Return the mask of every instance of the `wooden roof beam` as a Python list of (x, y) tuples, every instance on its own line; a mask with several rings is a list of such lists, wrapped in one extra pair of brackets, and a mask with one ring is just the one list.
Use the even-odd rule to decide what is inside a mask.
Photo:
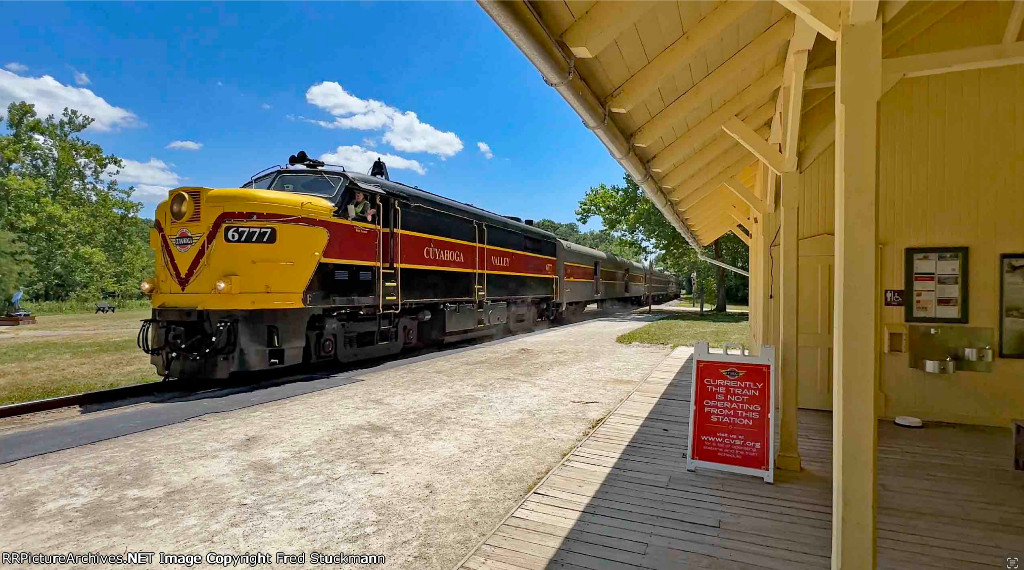
[(597, 2), (562, 34), (561, 39), (577, 58), (594, 58), (626, 29), (658, 3), (649, 1), (637, 1), (635, 2)]
[[(781, 64), (767, 73), (727, 102), (717, 110), (669, 144), (650, 160), (651, 170), (666, 171), (671, 167), (695, 145), (714, 135), (725, 121), (741, 112), (745, 108), (766, 100), (782, 83), (784, 68)], [(775, 102), (771, 101), (748, 115), (755, 118), (766, 115), (769, 119), (774, 112)]]
[(848, 22), (852, 25), (861, 24), (871, 22), (875, 20), (878, 14), (879, 0), (848, 0), (848, 11), (849, 9)]
[(684, 217), (691, 219), (703, 218), (716, 211), (730, 211), (737, 212), (737, 215), (747, 213), (739, 207), (736, 199), (728, 190), (723, 187), (720, 192), (714, 192), (690, 208), (683, 212)]
[(733, 220), (731, 215), (727, 212), (722, 211), (711, 217), (707, 217), (698, 224), (694, 226), (696, 232), (700, 233), (705, 232), (709, 229), (716, 229), (722, 226), (730, 227), (736, 224), (734, 220)]
[(667, 106), (634, 132), (632, 137), (634, 145), (642, 147), (649, 146), (686, 118), (689, 113), (699, 105), (726, 87), (735, 83), (738, 75), (756, 63), (764, 61), (768, 56), (791, 38), (795, 19), (791, 16), (785, 16), (747, 45), (678, 98)]
[(883, 85), (881, 92), (885, 92), (901, 79), (907, 77), (917, 77), (955, 72), (1013, 65), (1024, 63), (1024, 41), (1008, 44), (998, 44), (896, 58), (882, 59)]
[(1024, 0), (1016, 0), (1010, 15), (1006, 30), (1005, 30), (1002, 41), (1003, 44), (1010, 44), (1015, 43), (1020, 34), (1021, 27), (1024, 22)]
[(912, 39), (918, 36), (961, 5), (963, 1), (949, 2), (929, 2), (926, 8), (906, 19), (901, 19), (897, 24), (883, 29), (883, 58), (893, 53)]
[(670, 193), (668, 198), (676, 204), (678, 209), (684, 210), (690, 207), (701, 199), (720, 187), (729, 179), (740, 174), (752, 161), (750, 155), (745, 152), (741, 159), (738, 160), (717, 174), (710, 180), (699, 187), (687, 193), (680, 192)]
[(817, 33), (802, 20), (797, 22), (789, 47), (785, 67), (785, 75), (781, 93), (783, 114), (780, 119), (782, 125), (781, 148), (787, 171), (796, 170), (798, 159), (798, 143), (803, 100), (803, 85), (808, 59), (808, 52), (813, 46)]
[(730, 1), (720, 5), (703, 19), (655, 57), (647, 64), (617, 88), (606, 98), (605, 103), (611, 112), (626, 113), (642, 101), (678, 70), (687, 65), (695, 54), (704, 48), (708, 42), (718, 39), (724, 31), (755, 6), (758, 2), (736, 2)]
[(737, 224), (732, 228), (732, 232), (742, 241), (749, 246), (750, 244), (750, 237), (744, 230), (744, 226)]
[(719, 238), (730, 231), (734, 225), (728, 222), (723, 222), (721, 225), (709, 230), (707, 230), (701, 235), (700, 239), (709, 245), (714, 243)]
[(776, 0), (783, 6), (831, 41), (836, 41), (838, 37), (841, 5), (840, 1), (818, 2), (811, 2), (796, 0)]
[(690, 177), (684, 180), (678, 181), (671, 176), (675, 171), (662, 179), (662, 187), (676, 187), (676, 193), (682, 195), (694, 190), (713, 178), (720, 172), (741, 159), (746, 159), (749, 164), (754, 158), (749, 156), (749, 151), (742, 146), (734, 144), (727, 151), (719, 155)]
[(752, 211), (756, 211), (759, 214), (764, 215), (767, 210), (767, 205), (754, 194), (753, 190), (748, 187), (734, 176), (725, 181), (725, 186), (728, 188), (749, 206)]
[(766, 164), (774, 171), (779, 174), (789, 171), (785, 157), (771, 144), (734, 116), (724, 123), (722, 128), (759, 159)]
[[(695, 176), (700, 172), (705, 170), (714, 160), (730, 150), (736, 148), (736, 141), (727, 133), (723, 133), (693, 156), (666, 174), (662, 179), (662, 186), (673, 187)], [(765, 125), (766, 119), (760, 121), (760, 125), (754, 131), (762, 136), (767, 136), (769, 128)], [(755, 121), (743, 123), (749, 125)], [(761, 115), (754, 118), (760, 119)]]
[(881, 10), (883, 18), (883, 23), (887, 23), (893, 19), (909, 2), (911, 0), (887, 0), (881, 3)]
[(739, 215), (734, 212), (730, 212), (730, 214), (736, 222), (738, 226), (740, 226), (744, 229), (749, 233), (752, 232), (748, 226), (752, 225), (751, 221), (749, 217), (745, 218)]

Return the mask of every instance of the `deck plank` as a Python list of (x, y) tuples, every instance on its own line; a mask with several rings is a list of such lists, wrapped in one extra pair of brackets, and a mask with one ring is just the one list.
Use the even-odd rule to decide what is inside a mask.
[[(799, 473), (777, 471), (773, 486), (754, 478), (705, 470), (685, 471), (691, 370), (688, 347), (674, 351), (623, 403), (526, 498), (513, 514), (467, 559), (462, 568), (477, 570), (524, 570), (559, 567), (574, 570), (693, 568), (718, 570), (728, 568), (812, 569), (830, 567), (832, 500), (832, 424), (829, 412), (801, 410), (798, 420), (800, 451), (805, 469)], [(1024, 473), (1014, 472), (1005, 454), (1008, 430), (939, 424), (934, 429), (904, 430), (880, 421), (878, 457), (878, 568), (903, 568), (926, 560), (935, 568), (991, 567), (1024, 542)]]

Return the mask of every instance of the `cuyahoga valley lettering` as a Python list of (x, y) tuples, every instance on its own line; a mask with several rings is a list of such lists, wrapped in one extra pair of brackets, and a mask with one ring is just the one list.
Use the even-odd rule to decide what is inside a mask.
[(509, 267), (511, 261), (509, 257), (505, 257), (493, 255), (491, 255), (490, 258), (491, 265), (501, 267)]
[(429, 246), (424, 247), (424, 257), (427, 259), (434, 259), (444, 261), (464, 262), (464, 257), (461, 251), (445, 249)]

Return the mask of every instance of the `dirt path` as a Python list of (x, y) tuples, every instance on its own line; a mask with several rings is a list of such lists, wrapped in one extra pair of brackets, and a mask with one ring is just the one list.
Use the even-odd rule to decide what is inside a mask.
[(205, 416), (188, 422), (0, 466), (0, 542), (7, 550), (121, 552), (127, 549), (184, 553), (311, 552), (386, 554), (387, 568), (448, 569), (473, 547), (578, 440), (668, 354), (668, 348), (617, 344), (615, 337), (644, 323), (635, 316), (593, 321), (362, 376), (361, 382), (242, 410)]

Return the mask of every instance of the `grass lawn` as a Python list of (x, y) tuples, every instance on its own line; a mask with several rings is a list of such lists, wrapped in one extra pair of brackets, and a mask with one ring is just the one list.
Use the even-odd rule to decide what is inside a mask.
[[(699, 298), (696, 303), (694, 303), (691, 295), (683, 293), (677, 300), (668, 303), (668, 306), (691, 307), (699, 308)], [(728, 311), (738, 311), (749, 312), (749, 306), (747, 305), (735, 304), (731, 302), (727, 303)], [(715, 302), (714, 298), (706, 297), (705, 300), (705, 310), (713, 309)]]
[(616, 341), (623, 344), (641, 343), (669, 345), (673, 347), (682, 346), (691, 346), (697, 341), (708, 341), (712, 347), (720, 347), (725, 343), (747, 343), (748, 317), (745, 313), (714, 313), (706, 312), (703, 316), (696, 312), (674, 312), (659, 320), (619, 336)]
[(150, 310), (136, 310), (105, 314), (82, 314), (39, 316), (35, 325), (0, 328), (0, 406), (14, 403), (159, 380), (148, 358), (136, 345), (136, 336), (141, 320), (149, 316)]

